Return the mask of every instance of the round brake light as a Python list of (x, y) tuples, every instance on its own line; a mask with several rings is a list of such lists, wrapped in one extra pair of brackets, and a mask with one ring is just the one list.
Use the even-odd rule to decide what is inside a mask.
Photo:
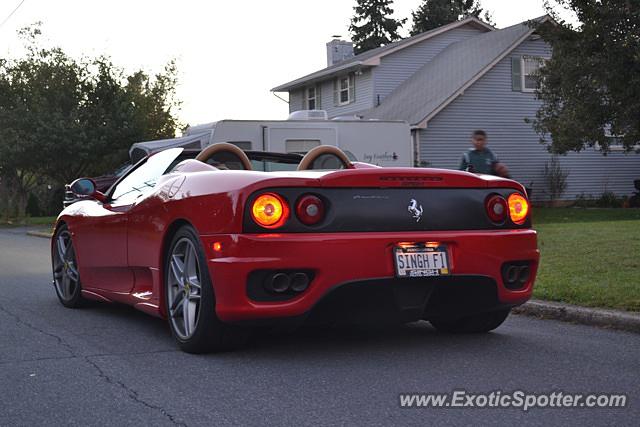
[(508, 198), (509, 214), (511, 219), (514, 223), (519, 225), (523, 224), (526, 220), (527, 216), (529, 212), (529, 205), (527, 199), (519, 193), (512, 193)]
[(496, 194), (489, 197), (486, 202), (486, 211), (488, 215), (492, 222), (497, 223), (503, 223), (507, 217), (508, 207), (507, 202), (504, 197)]
[(259, 225), (265, 228), (277, 228), (283, 225), (289, 217), (289, 208), (285, 200), (279, 195), (272, 193), (266, 193), (257, 197), (252, 204), (251, 212), (253, 220)]
[(301, 222), (307, 225), (314, 225), (321, 221), (324, 217), (324, 204), (321, 199), (316, 196), (308, 194), (299, 198), (296, 204), (296, 215)]

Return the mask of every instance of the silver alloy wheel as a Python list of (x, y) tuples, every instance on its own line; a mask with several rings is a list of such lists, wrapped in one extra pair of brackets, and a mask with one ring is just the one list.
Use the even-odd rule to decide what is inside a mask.
[(169, 305), (169, 317), (174, 330), (180, 339), (189, 339), (195, 331), (200, 313), (201, 290), (201, 277), (198, 258), (195, 246), (190, 239), (185, 237), (179, 240), (174, 246), (169, 259), (168, 285), (167, 289)]
[(64, 230), (57, 235), (55, 244), (56, 246), (54, 254), (54, 284), (59, 295), (64, 301), (68, 301), (72, 300), (76, 293), (79, 285), (79, 275), (73, 246), (70, 231)]

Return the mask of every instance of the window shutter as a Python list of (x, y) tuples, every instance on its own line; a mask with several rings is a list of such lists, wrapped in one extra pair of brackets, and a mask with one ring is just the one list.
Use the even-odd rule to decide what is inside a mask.
[(321, 97), (321, 93), (322, 85), (320, 84), (321, 85), (317, 85), (315, 90), (316, 96), (316, 109), (320, 110), (321, 108), (322, 110)]
[(333, 82), (333, 98), (334, 106), (338, 106), (339, 105), (339, 101), (338, 82), (338, 78), (335, 78)]
[(350, 103), (355, 102), (355, 75), (350, 73), (349, 78), (349, 91), (350, 89), (349, 97)]
[(512, 87), (512, 91), (522, 91), (522, 74), (521, 63), (522, 65), (521, 57), (512, 57), (511, 60)]

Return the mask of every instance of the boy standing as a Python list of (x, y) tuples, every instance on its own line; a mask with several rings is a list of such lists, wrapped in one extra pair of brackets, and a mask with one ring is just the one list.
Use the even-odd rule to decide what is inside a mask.
[(497, 156), (487, 147), (487, 135), (485, 131), (481, 130), (475, 130), (472, 135), (471, 142), (473, 147), (463, 154), (460, 166), (460, 170), (476, 173), (497, 175), (505, 177), (509, 175), (505, 166), (499, 163)]

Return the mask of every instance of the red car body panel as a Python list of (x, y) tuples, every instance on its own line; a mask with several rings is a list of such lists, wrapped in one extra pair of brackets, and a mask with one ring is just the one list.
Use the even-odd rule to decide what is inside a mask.
[[(365, 279), (394, 277), (392, 250), (396, 243), (406, 241), (413, 242), (436, 241), (447, 244), (452, 271), (459, 275), (472, 274), (499, 278), (501, 266), (507, 253), (510, 259), (538, 259), (535, 230), (509, 230), (488, 233), (468, 231), (450, 232), (422, 232), (346, 233), (295, 235), (279, 234), (244, 235), (240, 234), (210, 235), (201, 237), (209, 255), (209, 266), (215, 289), (215, 283), (244, 283), (250, 272), (255, 269), (312, 269), (317, 275), (310, 290), (291, 300), (274, 303), (255, 302), (247, 299), (244, 286), (224, 286), (216, 289), (218, 316), (225, 321), (237, 321), (251, 319), (299, 316), (309, 311), (331, 289), (342, 284)], [(532, 278), (521, 290), (511, 291), (500, 284), (498, 288), (498, 297), (502, 303), (516, 305), (524, 302), (530, 298), (533, 286)], [(213, 242), (221, 242), (224, 249), (220, 254), (211, 250)], [(533, 278), (537, 269), (537, 260), (533, 267)]]
[[(152, 191), (130, 205), (104, 204), (94, 200), (80, 201), (66, 208), (58, 218), (58, 224), (66, 223), (73, 237), (84, 295), (88, 298), (126, 303), (155, 316), (165, 317), (163, 273), (164, 256), (172, 231), (181, 224), (190, 224), (198, 231), (205, 252), (216, 299), (216, 313), (221, 320), (231, 322), (247, 320), (298, 316), (306, 313), (333, 288), (352, 281), (394, 277), (392, 247), (399, 242), (438, 241), (447, 245), (453, 275), (473, 274), (490, 277), (496, 281), (498, 298), (505, 305), (518, 305), (530, 298), (539, 260), (535, 231), (529, 228), (490, 230), (400, 231), (388, 232), (285, 233), (281, 232), (243, 233), (244, 209), (250, 195), (261, 189), (282, 187), (293, 188), (501, 188), (526, 193), (521, 185), (511, 180), (448, 170), (403, 168), (377, 168), (367, 167), (329, 172), (310, 171), (288, 172), (217, 171), (190, 159), (179, 172), (162, 176)], [(247, 296), (245, 284), (251, 271), (258, 269), (280, 269), (303, 268), (313, 270), (316, 276), (308, 290), (287, 301), (255, 302)], [(531, 278), (521, 290), (509, 290), (503, 285), (500, 270), (505, 260), (527, 260), (531, 262)], [(221, 242), (219, 253), (212, 249), (213, 242)]]

